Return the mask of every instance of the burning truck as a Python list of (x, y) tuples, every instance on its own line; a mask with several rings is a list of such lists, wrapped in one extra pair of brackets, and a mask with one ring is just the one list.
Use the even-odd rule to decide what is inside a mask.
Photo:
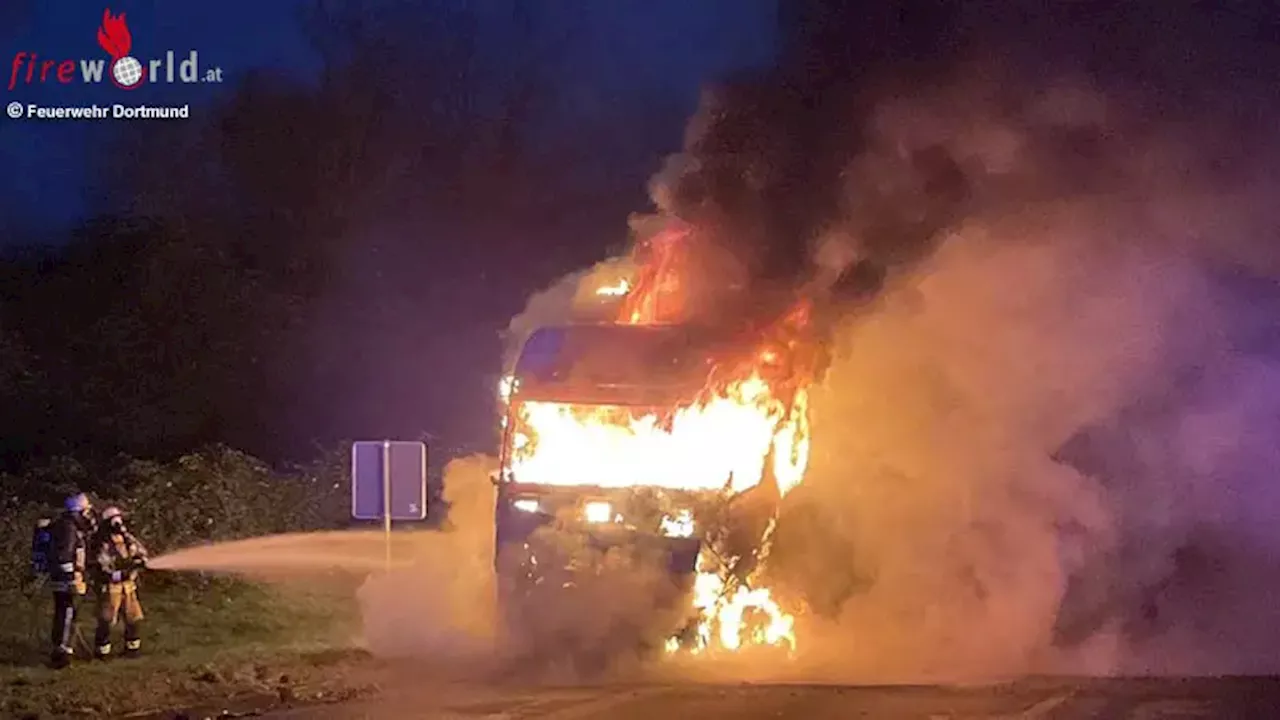
[(697, 324), (679, 309), (681, 265), (673, 255), (680, 237), (669, 235), (645, 245), (649, 253), (631, 281), (598, 292), (617, 301), (615, 321), (540, 327), (527, 336), (502, 387), (502, 436), (496, 506), (495, 569), (505, 627), (528, 646), (565, 653), (566, 640), (545, 617), (547, 607), (568, 608), (605, 565), (654, 568), (665, 581), (651, 589), (649, 626), (610, 630), (609, 640), (624, 639), (630, 651), (714, 653), (760, 648), (789, 653), (797, 649), (794, 608), (784, 609), (767, 583), (767, 558), (781, 499), (803, 479), (809, 451), (808, 385), (813, 361), (801, 340), (809, 308), (800, 302), (765, 327)]
[(654, 598), (667, 629), (661, 649), (702, 653), (733, 652), (752, 647), (797, 649), (796, 615), (831, 611), (819, 593), (807, 596), (799, 575), (787, 586), (769, 560), (781, 508), (806, 475), (810, 445), (809, 390), (826, 369), (834, 326), (876, 296), (896, 268), (924, 258), (964, 214), (973, 189), (966, 171), (943, 145), (920, 144), (907, 133), (879, 149), (873, 135), (856, 160), (846, 154), (844, 106), (833, 129), (831, 163), (817, 162), (792, 141), (810, 131), (811, 113), (801, 96), (747, 79), (710, 89), (689, 129), (684, 150), (669, 160), (650, 185), (656, 213), (629, 218), (634, 241), (624, 277), (586, 290), (583, 305), (605, 323), (543, 327), (527, 335), (503, 384), (501, 463), (497, 483), (495, 564), (508, 626), (528, 633), (547, 627), (540, 609), (585, 588), (597, 568), (632, 550), (665, 569), (672, 589)]

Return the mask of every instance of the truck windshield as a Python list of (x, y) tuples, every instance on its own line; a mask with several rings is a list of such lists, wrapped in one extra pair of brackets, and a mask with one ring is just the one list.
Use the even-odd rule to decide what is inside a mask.
[(736, 474), (745, 477), (759, 476), (765, 455), (748, 456), (745, 462), (731, 447), (708, 444), (705, 434), (674, 432), (673, 421), (681, 408), (609, 405), (581, 405), (557, 402), (522, 402), (514, 416), (513, 430), (507, 435), (502, 472), (506, 479), (526, 485), (570, 487), (626, 488), (643, 487), (693, 491), (714, 491), (723, 489)]
[(705, 344), (698, 342), (693, 333), (677, 326), (583, 325), (540, 328), (525, 343), (515, 369), (523, 393), (554, 399), (556, 391), (573, 392), (593, 389), (699, 387), (705, 382), (711, 367), (712, 357)]

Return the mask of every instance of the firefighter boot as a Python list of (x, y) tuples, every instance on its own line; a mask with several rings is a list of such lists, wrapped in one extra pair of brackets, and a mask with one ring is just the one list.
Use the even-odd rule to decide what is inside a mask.
[(55, 669), (65, 669), (70, 665), (74, 654), (72, 648), (63, 648), (61, 647), (54, 650), (50, 656), (50, 666)]
[(125, 648), (123, 653), (123, 657), (128, 658), (135, 658), (139, 656), (141, 652), (140, 621), (133, 621), (135, 622), (126, 623), (124, 635), (125, 643)]
[(101, 616), (99, 617), (94, 639), (94, 658), (97, 660), (106, 660), (110, 658), (112, 653), (111, 633), (114, 623), (110, 620)]

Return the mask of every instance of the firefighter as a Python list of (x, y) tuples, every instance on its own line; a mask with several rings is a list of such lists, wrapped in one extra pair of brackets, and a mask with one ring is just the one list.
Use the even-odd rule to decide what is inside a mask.
[(87, 586), (85, 577), (89, 544), (96, 530), (96, 523), (89, 500), (82, 492), (66, 498), (65, 510), (50, 527), (50, 556), (48, 564), (49, 582), (54, 597), (54, 614), (52, 626), (52, 662), (55, 667), (67, 667), (74, 654), (75, 625), (78, 601), (86, 594)]
[(96, 544), (95, 571), (97, 582), (98, 619), (95, 637), (95, 656), (100, 659), (107, 659), (112, 653), (111, 634), (113, 627), (123, 613), (124, 620), (125, 657), (138, 655), (141, 647), (139, 627), (144, 615), (138, 596), (137, 583), (139, 573), (147, 564), (147, 549), (125, 526), (123, 514), (117, 507), (108, 507), (102, 514), (101, 527)]

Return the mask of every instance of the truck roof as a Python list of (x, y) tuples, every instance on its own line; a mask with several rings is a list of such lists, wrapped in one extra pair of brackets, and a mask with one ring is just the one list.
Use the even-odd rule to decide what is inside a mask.
[(662, 405), (693, 397), (706, 385), (715, 356), (707, 334), (694, 325), (639, 325), (591, 323), (541, 327), (532, 333), (521, 348), (514, 370), (520, 399), (585, 404)]

